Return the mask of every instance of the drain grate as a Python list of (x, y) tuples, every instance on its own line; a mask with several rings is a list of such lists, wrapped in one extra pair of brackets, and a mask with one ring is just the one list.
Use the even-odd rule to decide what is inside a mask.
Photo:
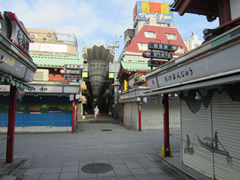
[(100, 131), (112, 131), (112, 129), (103, 129)]
[(113, 167), (111, 165), (103, 163), (92, 163), (87, 165), (86, 165), (81, 168), (82, 171), (86, 173), (93, 174), (98, 174), (110, 172), (112, 169), (113, 171)]

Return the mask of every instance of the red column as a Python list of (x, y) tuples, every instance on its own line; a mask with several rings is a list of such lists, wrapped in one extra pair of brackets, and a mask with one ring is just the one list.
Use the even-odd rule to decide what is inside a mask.
[(14, 142), (15, 124), (16, 106), (17, 91), (16, 87), (11, 85), (10, 88), (9, 104), (8, 121), (8, 130), (7, 135), (8, 139), (7, 140), (6, 159), (6, 163), (12, 163), (13, 161), (14, 146)]
[(219, 21), (220, 25), (222, 25), (227, 22), (231, 21), (231, 15), (230, 4), (229, 0), (222, 0), (220, 1), (219, 2), (219, 8), (218, 6), (219, 14)]
[(75, 101), (73, 101), (72, 104), (72, 134), (74, 132), (75, 126)]
[(170, 156), (170, 148), (169, 133), (169, 107), (168, 98), (168, 94), (163, 94), (163, 98), (164, 102), (163, 107), (163, 112), (164, 128), (164, 140), (165, 150), (165, 154), (166, 156)]
[(122, 124), (124, 124), (124, 103), (122, 103)]
[(139, 131), (141, 131), (141, 102), (138, 102), (138, 107), (139, 121)]

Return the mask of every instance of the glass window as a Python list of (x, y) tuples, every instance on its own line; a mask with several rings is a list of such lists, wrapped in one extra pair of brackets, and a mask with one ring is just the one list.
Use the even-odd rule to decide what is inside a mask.
[(167, 39), (172, 40), (177, 40), (177, 36), (174, 34), (167, 34), (166, 32), (165, 36), (166, 34)]
[(180, 46), (178, 46), (178, 50), (174, 52), (177, 53), (184, 53), (184, 49)]
[(151, 32), (145, 31), (144, 33), (145, 37), (150, 38), (156, 38), (156, 36), (155, 32)]
[(144, 43), (137, 43), (139, 50), (148, 50), (148, 44)]

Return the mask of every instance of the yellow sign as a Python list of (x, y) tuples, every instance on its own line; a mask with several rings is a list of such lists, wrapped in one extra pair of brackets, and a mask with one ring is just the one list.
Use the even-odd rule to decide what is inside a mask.
[(114, 73), (109, 73), (109, 78), (114, 78)]
[(142, 12), (149, 13), (165, 14), (169, 14), (169, 5), (167, 4), (165, 4), (157, 2), (142, 2)]
[(83, 77), (87, 78), (88, 76), (88, 72), (82, 72), (82, 77), (85, 78)]

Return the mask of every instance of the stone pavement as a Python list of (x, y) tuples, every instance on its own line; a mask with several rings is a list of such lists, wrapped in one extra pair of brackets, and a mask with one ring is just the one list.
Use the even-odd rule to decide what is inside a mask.
[[(4, 164), (6, 153), (6, 143), (1, 144), (0, 149), (0, 168), (5, 172), (0, 179), (33, 180), (152, 180), (157, 179), (166, 180), (193, 179), (183, 173), (171, 169), (171, 166), (167, 165), (165, 160), (159, 157), (163, 142), (163, 130), (147, 130), (139, 132), (126, 128), (109, 116), (101, 114), (97, 123), (92, 115), (88, 115), (84, 121), (80, 122), (77, 132), (73, 133), (60, 132), (54, 133), (23, 133), (15, 135), (14, 164), (12, 168), (8, 167)], [(90, 174), (82, 171), (82, 167), (92, 163), (104, 163), (112, 166), (112, 170), (106, 173)], [(173, 153), (180, 153), (180, 140), (171, 137), (171, 146)], [(170, 129), (170, 133), (176, 134), (180, 134), (180, 129)], [(0, 139), (4, 138), (7, 134), (0, 134)]]

